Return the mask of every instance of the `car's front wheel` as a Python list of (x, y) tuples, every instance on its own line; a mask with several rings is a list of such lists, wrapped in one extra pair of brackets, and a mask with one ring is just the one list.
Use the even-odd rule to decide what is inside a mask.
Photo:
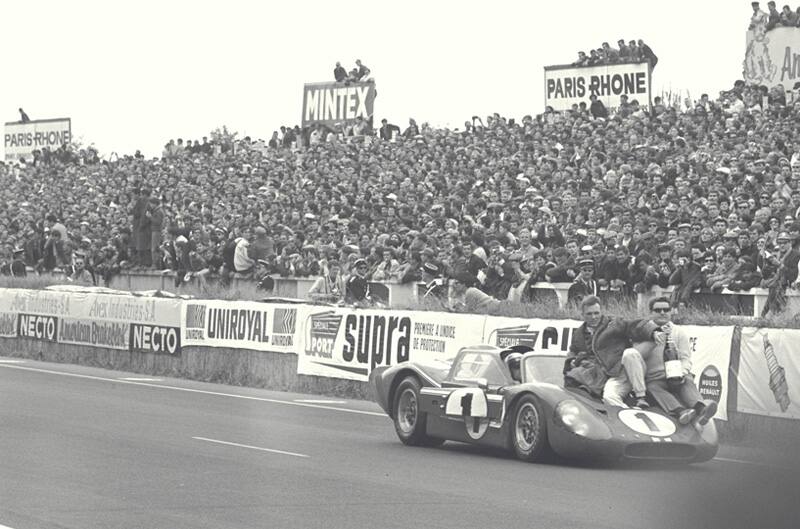
[(517, 458), (531, 462), (543, 460), (549, 452), (549, 443), (547, 437), (547, 424), (540, 405), (534, 395), (523, 395), (517, 402), (513, 415), (510, 433), (512, 447)]
[(426, 435), (426, 426), (427, 414), (421, 411), (419, 398), (421, 385), (416, 377), (408, 376), (400, 382), (395, 392), (393, 411), (395, 429), (400, 440), (406, 445), (419, 446), (430, 446), (441, 444), (440, 440), (433, 439)]

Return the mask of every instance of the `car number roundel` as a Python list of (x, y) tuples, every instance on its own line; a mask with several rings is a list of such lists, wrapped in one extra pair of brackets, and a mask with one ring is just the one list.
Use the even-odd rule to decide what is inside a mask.
[(666, 437), (676, 433), (676, 428), (675, 423), (670, 419), (661, 414), (635, 409), (622, 409), (618, 415), (620, 420), (630, 429), (640, 434), (658, 437)]

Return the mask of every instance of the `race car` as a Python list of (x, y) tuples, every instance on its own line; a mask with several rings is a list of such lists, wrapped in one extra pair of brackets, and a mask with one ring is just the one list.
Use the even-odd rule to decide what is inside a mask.
[(404, 362), (394, 366), (377, 368), (370, 374), (369, 383), (377, 402), (393, 421), (399, 439), (406, 445), (437, 446), (446, 441), (456, 441), (510, 450), (522, 461), (541, 461), (554, 453), (567, 458), (598, 460), (602, 459), (655, 460), (693, 463), (709, 461), (718, 451), (718, 435), (713, 421), (683, 425), (659, 409), (622, 408), (607, 405), (580, 389), (563, 387), (564, 356), (534, 351), (527, 347), (519, 346), (503, 349), (488, 344), (462, 348), (451, 363), (425, 365), (413, 362)]

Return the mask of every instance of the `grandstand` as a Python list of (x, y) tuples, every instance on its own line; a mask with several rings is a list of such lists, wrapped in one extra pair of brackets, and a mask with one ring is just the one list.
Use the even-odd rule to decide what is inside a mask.
[(624, 101), (607, 118), (596, 118), (584, 105), (515, 120), (496, 115), (472, 120), (464, 131), (411, 124), (399, 134), (383, 135), (363, 126), (332, 129), (317, 126), (282, 128), (268, 144), (224, 135), (192, 144), (169, 141), (161, 158), (146, 159), (138, 153), (102, 161), (92, 149), (37, 151), (32, 159), (0, 166), (3, 200), (9, 206), (0, 213), (0, 228), (5, 274), (19, 273), (21, 261), (30, 273), (64, 273), (85, 278), (80, 262), (101, 285), (127, 270), (177, 270), (176, 284), (222, 276), (320, 277), (334, 260), (346, 278), (360, 258), (367, 262), (366, 280), (418, 282), (425, 262), (445, 278), (468, 274), (485, 294), (499, 300), (528, 301), (536, 283), (582, 281), (581, 292), (609, 291), (624, 300), (655, 286), (676, 285), (675, 304), (691, 304), (694, 290), (771, 288), (769, 310), (781, 310), (786, 289), (797, 286), (798, 238), (800, 234), (800, 141), (796, 141), (800, 105), (787, 100), (785, 92), (740, 81), (716, 98), (643, 107)]

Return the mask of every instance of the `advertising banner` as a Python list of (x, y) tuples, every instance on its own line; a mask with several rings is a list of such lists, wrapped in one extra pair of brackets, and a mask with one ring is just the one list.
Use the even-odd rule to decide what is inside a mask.
[(288, 353), (296, 353), (299, 340), (298, 312), (304, 310), (303, 306), (250, 302), (234, 302), (218, 300), (191, 300), (184, 303), (182, 309), (182, 334), (181, 341), (184, 346), (194, 345), (199, 346), (236, 348)]
[(545, 66), (544, 79), (545, 106), (551, 106), (555, 111), (568, 110), (574, 104), (585, 103), (590, 106), (590, 95), (596, 95), (609, 110), (619, 107), (621, 95), (627, 95), (629, 101), (637, 100), (642, 108), (649, 108), (651, 101), (651, 69), (648, 63), (618, 64), (582, 67), (564, 66)]
[(680, 325), (680, 329), (689, 336), (689, 341), (691, 348), (692, 374), (700, 393), (704, 399), (714, 400), (719, 406), (715, 419), (727, 420), (727, 408), (729, 384), (730, 352), (734, 326), (706, 326)]
[(792, 27), (777, 27), (768, 31), (763, 27), (756, 30), (747, 31), (746, 40), (746, 50), (744, 64), (744, 77), (746, 82), (773, 87), (780, 84), (787, 91), (792, 90), (795, 83), (800, 81), (800, 28)]
[(13, 161), (23, 157), (29, 160), (34, 150), (40, 150), (46, 147), (52, 151), (57, 149), (64, 144), (72, 142), (71, 123), (71, 118), (37, 120), (24, 123), (20, 122), (6, 122), (4, 133), (4, 148), (6, 161)]
[[(180, 320), (182, 299), (160, 298), (86, 292), (70, 292), (17, 289), (0, 289), (0, 314), (18, 314), (16, 329), (19, 336), (70, 344), (125, 350), (145, 350), (145, 348), (133, 348), (131, 325), (135, 324), (157, 328), (176, 329), (180, 328)], [(180, 352), (180, 344), (178, 340), (176, 349), (164, 352), (175, 354)], [(147, 351), (160, 352), (151, 346)], [(4, 328), (2, 324), (4, 319), (0, 317), (0, 329)]]
[(545, 351), (556, 354), (567, 355), (571, 341), (572, 330), (580, 326), (583, 322), (576, 320), (552, 320), (497, 317), (488, 317), (485, 328), (485, 343), (499, 347), (510, 347), (516, 345), (523, 345), (531, 347), (538, 351)]
[(298, 356), (298, 374), (366, 381), (371, 370), (379, 366), (387, 366), (410, 360), (423, 363), (434, 364), (448, 361), (464, 346), (482, 343), (483, 327), (486, 316), (433, 312), (391, 311), (361, 310), (338, 308), (318, 308), (309, 312), (304, 325), (305, 330), (304, 345)]
[(373, 116), (376, 93), (375, 83), (356, 82), (347, 84), (332, 82), (330, 83), (313, 83), (304, 85), (303, 100), (302, 123), (303, 127), (316, 124), (323, 124), (330, 127), (339, 124), (345, 124), (355, 122), (358, 117), (367, 120)]
[(741, 333), (741, 351), (739, 365), (737, 411), (747, 413), (800, 420), (800, 357), (797, 353), (797, 345), (800, 341), (800, 330), (788, 329), (762, 329), (743, 327)]
[(0, 337), (12, 338), (17, 336), (17, 313), (12, 313), (4, 312), (0, 314)]

